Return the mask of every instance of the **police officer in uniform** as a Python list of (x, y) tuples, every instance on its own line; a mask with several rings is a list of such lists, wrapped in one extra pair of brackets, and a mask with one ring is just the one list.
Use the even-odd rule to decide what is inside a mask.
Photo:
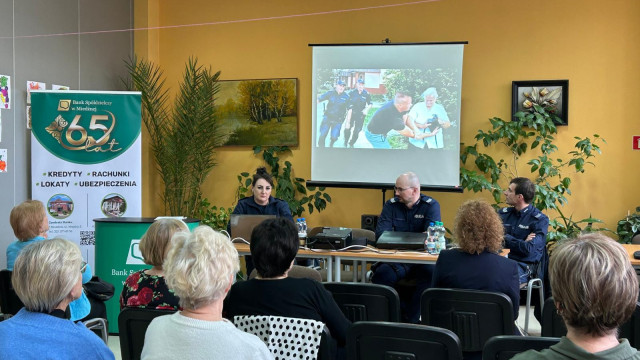
[(505, 233), (504, 238), (505, 248), (510, 249), (508, 257), (518, 262), (520, 281), (521, 285), (527, 283), (532, 274), (543, 279), (545, 266), (541, 266), (542, 273), (533, 274), (535, 267), (545, 258), (546, 252), (545, 246), (549, 223), (549, 218), (531, 204), (535, 194), (535, 185), (527, 178), (518, 177), (511, 180), (508, 189), (504, 191), (505, 201), (511, 207), (505, 207), (498, 211), (503, 222)]
[[(440, 204), (434, 199), (420, 193), (420, 183), (416, 173), (408, 172), (398, 176), (395, 185), (395, 197), (386, 202), (379, 217), (376, 229), (376, 240), (385, 231), (420, 232), (425, 232), (431, 222), (441, 221)], [(410, 301), (402, 304), (403, 316), (403, 321), (417, 323), (419, 319), (420, 296), (424, 290), (430, 286), (434, 265), (395, 263), (376, 263), (373, 268), (372, 282), (394, 287), (402, 278), (417, 279), (417, 288)]]
[(364, 80), (359, 79), (356, 85), (356, 89), (352, 90), (349, 95), (350, 99), (349, 100), (348, 110), (346, 118), (344, 134), (344, 147), (348, 146), (353, 147), (358, 138), (363, 126), (365, 117), (371, 106), (371, 97), (367, 90), (364, 89)]
[(318, 103), (325, 101), (328, 101), (324, 112), (323, 119), (321, 123), (318, 138), (318, 147), (325, 147), (325, 142), (327, 134), (331, 131), (331, 140), (330, 144), (331, 148), (339, 136), (341, 128), (346, 116), (349, 96), (345, 91), (345, 84), (343, 80), (338, 80), (335, 85), (335, 89), (327, 92), (318, 97)]

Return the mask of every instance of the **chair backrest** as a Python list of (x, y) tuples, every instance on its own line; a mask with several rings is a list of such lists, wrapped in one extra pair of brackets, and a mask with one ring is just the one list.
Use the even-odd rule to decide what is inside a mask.
[(341, 283), (324, 283), (324, 288), (331, 292), (334, 299), (345, 315), (351, 322), (364, 321), (377, 321), (400, 322), (400, 302), (398, 293), (391, 287), (383, 285), (375, 284)]
[(454, 333), (446, 329), (422, 325), (384, 322), (360, 322), (352, 325), (347, 332), (347, 358), (351, 360), (375, 360), (396, 359), (400, 360), (421, 359), (445, 359), (450, 360), (463, 359), (459, 339)]
[[(544, 303), (541, 326), (541, 335), (547, 337), (558, 337), (565, 336), (567, 332), (567, 329), (562, 318), (557, 313), (553, 298), (548, 298)], [(634, 312), (629, 320), (622, 325), (618, 330), (619, 338), (626, 338), (632, 347), (640, 346), (640, 303), (636, 303), (636, 306)]]
[(176, 311), (170, 310), (161, 310), (137, 308), (124, 308), (120, 313), (118, 317), (119, 334), (121, 354), (123, 360), (136, 360), (140, 359), (141, 353), (143, 348), (146, 331), (149, 325), (155, 317), (173, 314)]
[(281, 359), (315, 359), (317, 358), (324, 327), (324, 323), (314, 320), (274, 316), (261, 316), (252, 315), (248, 316), (234, 316), (234, 322), (235, 326), (242, 331), (256, 335), (266, 344), (276, 360)]
[(505, 335), (501, 336), (496, 336), (489, 339), (484, 346), (482, 354), (482, 360), (505, 360), (510, 359), (517, 354), (529, 350), (543, 350), (557, 343), (561, 339), (556, 337), (540, 337), (526, 336)]
[(358, 228), (352, 228), (352, 238), (366, 238), (368, 243), (366, 244), (371, 245), (375, 244), (376, 241), (375, 236), (375, 232), (370, 230)]
[[(288, 277), (295, 278), (306, 278), (314, 280), (322, 283), (322, 277), (321, 273), (317, 270), (312, 268), (297, 265), (293, 265), (291, 269), (289, 270)], [(258, 270), (254, 269), (249, 276), (249, 279), (254, 279), (257, 275), (257, 271)]]
[(7, 315), (15, 315), (20, 309), (24, 307), (22, 302), (16, 294), (11, 282), (12, 271), (6, 269), (0, 270), (0, 311), (4, 314), (6, 319)]
[(445, 328), (451, 330), (459, 337), (463, 351), (470, 352), (481, 351), (487, 340), (495, 335), (514, 335), (514, 328), (513, 309), (511, 301), (506, 295), (501, 293), (472, 290), (433, 288), (425, 291), (421, 298), (421, 315), (423, 324)]

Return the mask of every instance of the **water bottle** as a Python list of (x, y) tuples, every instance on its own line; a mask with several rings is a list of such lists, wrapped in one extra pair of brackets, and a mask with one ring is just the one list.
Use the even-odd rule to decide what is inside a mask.
[(304, 219), (303, 217), (301, 221), (302, 229), (303, 238), (306, 238), (307, 234), (307, 225), (305, 217)]
[(303, 220), (302, 218), (298, 218), (297, 221), (297, 226), (299, 239), (302, 239), (306, 237), (306, 235), (307, 234), (303, 233), (303, 226), (302, 222)]
[(425, 241), (425, 250), (430, 254), (434, 254), (435, 252), (436, 243), (435, 240), (436, 240), (435, 233), (435, 226), (433, 222), (430, 222), (430, 224), (427, 230), (427, 238)]
[(443, 250), (446, 250), (446, 242), (445, 233), (446, 231), (444, 226), (442, 222), (437, 222), (438, 231), (437, 232), (438, 235), (436, 248), (438, 253)]

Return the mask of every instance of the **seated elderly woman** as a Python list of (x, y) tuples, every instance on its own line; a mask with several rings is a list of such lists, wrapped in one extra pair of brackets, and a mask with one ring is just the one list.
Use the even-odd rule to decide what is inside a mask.
[(254, 229), (251, 236), (250, 250), (258, 274), (256, 278), (246, 281), (234, 283), (224, 303), (224, 316), (232, 320), (237, 315), (266, 315), (308, 319), (321, 321), (329, 328), (331, 335), (342, 347), (345, 343), (347, 330), (350, 325), (330, 293), (319, 283), (310, 279), (288, 277), (288, 272), (292, 265), (299, 248), (299, 241), (296, 227), (291, 220), (284, 218), (266, 219)]
[(189, 232), (187, 225), (182, 220), (166, 218), (154, 222), (140, 240), (139, 247), (146, 264), (152, 265), (151, 269), (137, 271), (128, 276), (124, 284), (120, 299), (120, 308), (129, 307), (156, 309), (179, 310), (179, 301), (172, 290), (168, 288), (164, 276), (163, 264), (168, 251), (172, 236), (177, 232)]
[(192, 233), (178, 232), (172, 237), (172, 244), (163, 267), (168, 285), (178, 297), (183, 310), (170, 315), (156, 317), (147, 328), (141, 359), (273, 359), (265, 344), (257, 337), (239, 330), (231, 323), (222, 317), (222, 309), (223, 301), (239, 269), (238, 253), (226, 236), (214, 231), (209, 226), (198, 226)]
[(453, 233), (454, 241), (458, 247), (441, 252), (436, 263), (433, 279), (433, 286), (443, 288), (454, 288), (479, 290), (504, 293), (510, 298), (513, 305), (514, 320), (518, 316), (520, 295), (517, 264), (512, 260), (498, 254), (502, 247), (503, 231), (503, 224), (494, 209), (486, 202), (479, 200), (471, 200), (462, 204), (455, 217)]
[(550, 258), (549, 271), (552, 292), (557, 312), (563, 319), (567, 328), (567, 336), (561, 338), (559, 343), (539, 352), (531, 350), (517, 355), (515, 359), (640, 359), (640, 352), (630, 346), (628, 339), (617, 339), (617, 329), (630, 318), (635, 309), (638, 292), (638, 280), (625, 249), (617, 242), (599, 233), (589, 233), (564, 243), (555, 248)]
[(65, 318), (65, 310), (71, 301), (80, 297), (82, 292), (81, 271), (83, 264), (80, 249), (72, 242), (61, 239), (53, 239), (34, 243), (22, 249), (15, 261), (12, 277), (12, 284), (18, 296), (25, 306), (14, 316), (0, 323), (0, 358), (27, 359), (114, 359), (114, 355), (102, 340), (81, 323), (75, 323)]
[[(7, 269), (12, 270), (17, 256), (19, 255), (23, 248), (31, 244), (45, 240), (49, 229), (49, 224), (44, 205), (39, 200), (27, 200), (16, 206), (12, 210), (10, 214), (10, 223), (17, 240), (9, 245), (6, 251), (7, 261)], [(87, 318), (91, 310), (91, 304), (83, 290), (80, 297), (71, 303), (69, 307), (70, 316), (71, 320), (76, 321)], [(91, 267), (86, 265), (82, 274), (82, 284), (89, 282), (92, 277)]]

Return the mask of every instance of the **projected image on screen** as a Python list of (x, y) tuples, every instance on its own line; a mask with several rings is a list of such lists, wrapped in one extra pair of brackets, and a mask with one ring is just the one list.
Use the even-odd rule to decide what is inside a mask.
[(312, 180), (341, 183), (392, 184), (400, 173), (410, 171), (417, 173), (423, 186), (454, 187), (459, 184), (460, 109), (461, 105), (463, 43), (451, 44), (419, 44), (391, 46), (377, 45), (334, 46), (328, 45), (313, 47)]
[(316, 131), (317, 137), (316, 146), (321, 147), (403, 149), (456, 149), (459, 117), (460, 84), (450, 80), (459, 76), (456, 69), (440, 69), (319, 69), (317, 83), (322, 85), (318, 88), (317, 127)]

